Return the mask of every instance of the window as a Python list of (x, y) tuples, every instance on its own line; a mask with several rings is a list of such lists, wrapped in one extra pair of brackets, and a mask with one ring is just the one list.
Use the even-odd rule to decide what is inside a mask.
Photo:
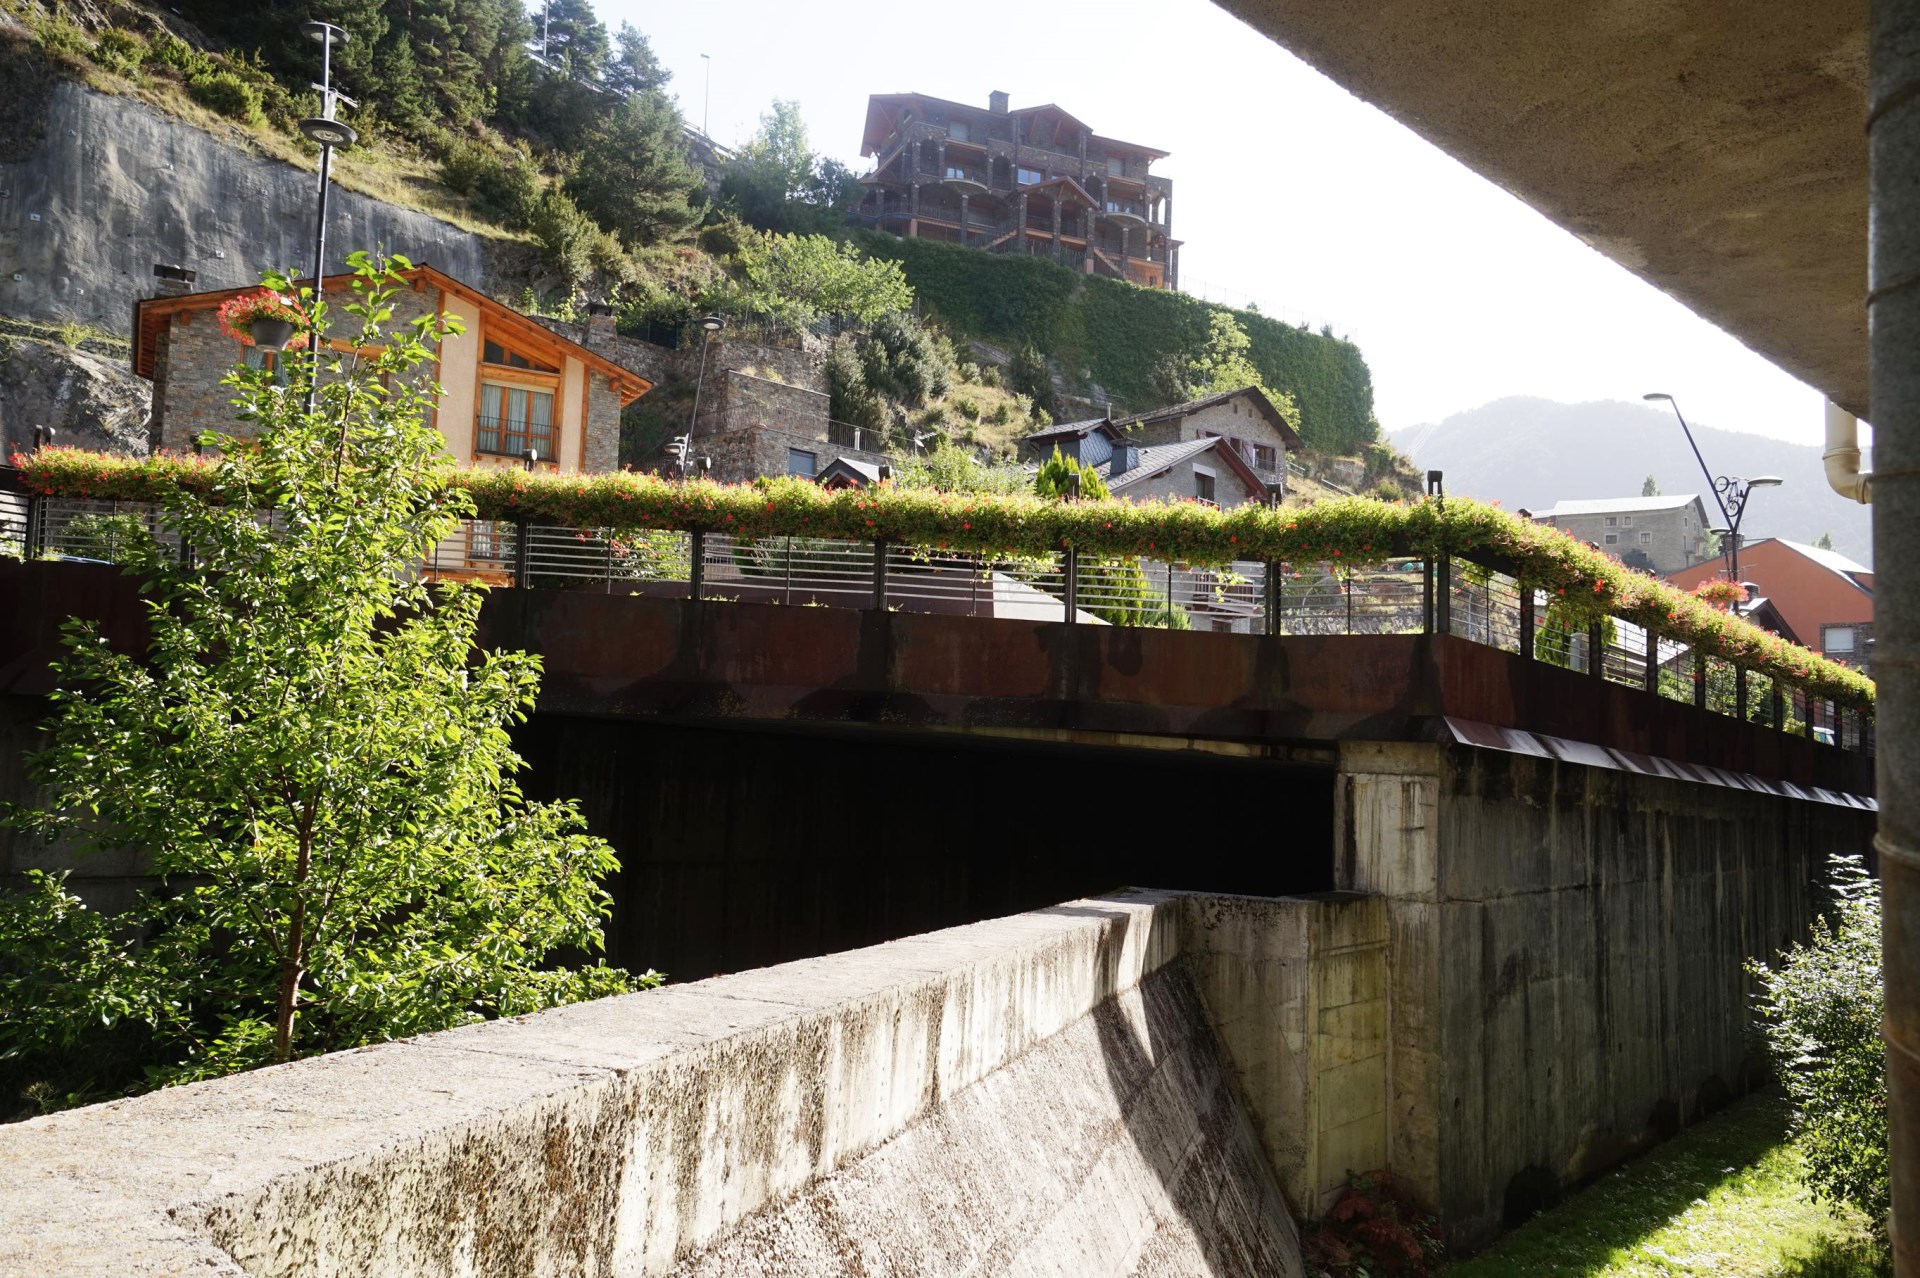
[(1639, 532), (1639, 540), (1644, 544), (1650, 544), (1653, 539), (1652, 531), (1643, 531)]
[(1618, 540), (1618, 535), (1613, 533), (1604, 534), (1604, 544), (1609, 545), (1617, 544)]
[(481, 401), (476, 433), (476, 451), (522, 458), (529, 448), (537, 450), (541, 460), (555, 457), (552, 393), (526, 387), (486, 382), (481, 385)]
[(1126, 168), (1124, 158), (1117, 156), (1109, 156), (1106, 162), (1108, 174), (1112, 177), (1126, 177)]
[(1215, 476), (1196, 468), (1194, 473), (1195, 483), (1195, 496), (1201, 501), (1214, 504), (1215, 498)]
[(787, 454), (787, 473), (792, 476), (811, 478), (817, 473), (817, 456), (814, 452), (789, 447)]
[(1617, 517), (1609, 516), (1605, 518), (1605, 526), (1610, 528), (1617, 526)]
[(1016, 180), (1019, 185), (1033, 185), (1041, 183), (1044, 179), (1043, 174), (1039, 171), (1024, 167), (1016, 168)]
[(1855, 649), (1855, 632), (1852, 626), (1824, 626), (1822, 630), (1822, 642), (1824, 653), (1852, 653)]
[(1626, 516), (1622, 517), (1622, 526), (1627, 527), (1633, 527), (1633, 518), (1630, 514)]
[(1253, 448), (1253, 462), (1257, 469), (1271, 471), (1277, 468), (1276, 450), (1271, 446), (1255, 444)]
[(970, 127), (968, 122), (963, 120), (955, 120), (949, 126), (949, 135), (952, 140), (970, 141)]
[(516, 350), (512, 350), (493, 340), (483, 342), (483, 363), (549, 373), (558, 373), (558, 367), (534, 359)]

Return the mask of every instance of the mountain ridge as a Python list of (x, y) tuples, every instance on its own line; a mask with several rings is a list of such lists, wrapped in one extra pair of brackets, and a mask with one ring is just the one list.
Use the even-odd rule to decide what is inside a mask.
[[(1422, 468), (1443, 470), (1450, 493), (1498, 502), (1510, 509), (1546, 509), (1559, 501), (1638, 496), (1649, 473), (1664, 494), (1698, 493), (1719, 522), (1704, 476), (1671, 412), (1641, 403), (1608, 400), (1569, 404), (1532, 396), (1510, 396), (1441, 419), (1392, 431), (1388, 439)], [(1742, 526), (1746, 541), (1772, 536), (1810, 543), (1830, 532), (1837, 552), (1871, 565), (1870, 509), (1840, 497), (1826, 484), (1820, 447), (1694, 423), (1694, 435), (1714, 474), (1779, 475), (1784, 485), (1755, 492)]]

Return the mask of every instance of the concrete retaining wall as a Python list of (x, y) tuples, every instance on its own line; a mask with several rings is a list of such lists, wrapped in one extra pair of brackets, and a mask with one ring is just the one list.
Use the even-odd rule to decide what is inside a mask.
[(1811, 918), (1814, 880), (1832, 853), (1864, 851), (1872, 831), (1871, 812), (1489, 750), (1430, 745), (1342, 744), (1336, 885), (1385, 896), (1390, 942), (1391, 1063), (1388, 1161), (1439, 1206), (1451, 1241), (1474, 1246), (1619, 1159), (1705, 1115), (1760, 1079), (1744, 961), (1770, 957), (1804, 934)]
[(858, 951), (315, 1059), (0, 1128), (0, 1275), (159, 1274), (938, 1274), (943, 1273), (1300, 1275), (1297, 1240), (1179, 955), (1182, 906), (1172, 895), (1137, 893), (1071, 904)]

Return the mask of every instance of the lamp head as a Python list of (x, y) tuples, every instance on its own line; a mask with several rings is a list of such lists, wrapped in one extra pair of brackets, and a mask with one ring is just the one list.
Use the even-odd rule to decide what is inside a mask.
[(725, 320), (722, 316), (715, 314), (710, 314), (700, 318), (697, 322), (699, 327), (709, 334), (721, 331), (725, 326)]
[(1666, 401), (1671, 402), (1673, 398), (1670, 394), (1662, 392), (1651, 392), (1643, 395), (1643, 400), (1648, 401)]
[(325, 118), (308, 118), (300, 121), (298, 126), (305, 136), (323, 147), (345, 147), (353, 145), (357, 138), (357, 133), (353, 128), (339, 121)]
[(1748, 479), (1746, 483), (1749, 488), (1770, 487), (1781, 486), (1784, 481), (1780, 476), (1765, 475)]
[(350, 41), (350, 33), (339, 27), (322, 21), (309, 21), (303, 24), (302, 30), (307, 37), (317, 42), (327, 45), (342, 45)]

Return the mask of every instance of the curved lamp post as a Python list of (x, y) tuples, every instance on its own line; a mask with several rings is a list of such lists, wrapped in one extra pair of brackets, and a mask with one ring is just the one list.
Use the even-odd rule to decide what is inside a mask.
[(1727, 565), (1727, 580), (1740, 582), (1739, 558), (1740, 528), (1747, 505), (1754, 489), (1781, 485), (1784, 481), (1778, 476), (1765, 475), (1748, 478), (1736, 476), (1714, 476), (1708, 468), (1674, 397), (1667, 393), (1653, 392), (1642, 396), (1648, 402), (1663, 401), (1671, 405), (1704, 475), (1707, 479), (1727, 527), (1726, 546), (1722, 549)]
[(686, 478), (692, 439), (697, 430), (697, 419), (708, 355), (713, 335), (725, 328), (725, 320), (721, 315), (709, 314), (700, 318), (696, 323), (702, 331), (702, 353), (688, 432), (685, 437), (686, 445), (679, 453), (679, 459), (682, 479)]
[[(324, 286), (325, 238), (331, 155), (335, 147), (351, 146), (357, 139), (356, 131), (336, 118), (336, 102), (357, 106), (357, 102), (334, 89), (331, 83), (331, 51), (334, 46), (347, 43), (350, 35), (341, 28), (321, 21), (308, 21), (303, 28), (305, 34), (323, 47), (323, 81), (310, 86), (322, 94), (322, 113), (319, 117), (300, 120), (298, 126), (303, 134), (321, 147), (314, 259), (314, 295), (316, 302), (322, 299)], [(319, 371), (319, 331), (317, 327), (309, 327), (309, 350), (312, 362), (306, 408), (311, 414), (316, 406)]]

